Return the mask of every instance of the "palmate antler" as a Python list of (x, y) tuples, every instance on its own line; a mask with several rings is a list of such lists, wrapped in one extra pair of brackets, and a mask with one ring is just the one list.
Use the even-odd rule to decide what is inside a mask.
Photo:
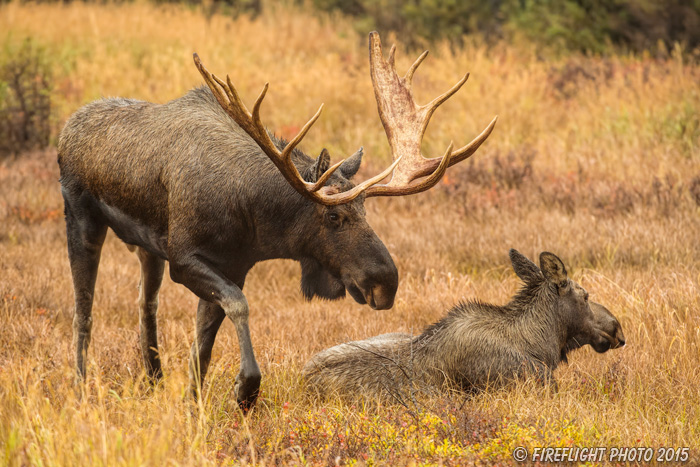
[[(195, 53), (194, 62), (219, 103), (234, 121), (253, 139), (276, 166), (289, 183), (301, 194), (313, 201), (326, 205), (336, 205), (348, 203), (365, 191), (366, 196), (396, 196), (418, 193), (426, 190), (438, 183), (448, 167), (471, 156), (488, 137), (495, 126), (497, 116), (483, 132), (469, 144), (453, 152), (451, 142), (443, 158), (426, 159), (421, 154), (421, 142), (429, 121), (436, 108), (461, 88), (468, 78), (468, 73), (451, 89), (424, 106), (418, 106), (413, 99), (411, 88), (413, 73), (428, 54), (426, 50), (409, 69), (403, 78), (398, 77), (394, 63), (395, 47), (392, 47), (388, 63), (384, 58), (378, 33), (373, 31), (370, 35), (370, 69), (380, 117), (388, 138), (394, 162), (381, 173), (344, 192), (337, 192), (336, 188), (324, 186), (335, 170), (341, 166), (342, 160), (329, 168), (313, 184), (304, 180), (291, 159), (292, 151), (300, 142), (320, 115), (324, 104), (282, 151), (272, 141), (260, 118), (260, 107), (268, 89), (267, 82), (254, 104), (252, 114), (245, 106), (228, 76), (225, 82), (209, 72)], [(394, 171), (389, 184), (377, 185), (381, 181)], [(411, 183), (420, 177), (426, 177), (416, 183)]]
[[(488, 137), (494, 128), (498, 117), (494, 118), (484, 131), (471, 142), (462, 148), (452, 151), (453, 143), (449, 145), (443, 157), (427, 159), (421, 155), (421, 142), (430, 119), (435, 110), (444, 102), (459, 90), (469, 77), (468, 73), (449, 90), (426, 105), (420, 106), (415, 103), (412, 92), (412, 79), (416, 70), (428, 54), (427, 50), (412, 64), (402, 79), (397, 75), (395, 67), (395, 45), (391, 49), (388, 61), (384, 58), (378, 32), (371, 32), (370, 37), (370, 69), (380, 117), (389, 141), (394, 164), (398, 163), (388, 184), (370, 186), (366, 192), (366, 196), (398, 196), (418, 193), (426, 190), (438, 183), (448, 167), (466, 159), (471, 156)], [(410, 183), (421, 177), (427, 177), (417, 183)]]

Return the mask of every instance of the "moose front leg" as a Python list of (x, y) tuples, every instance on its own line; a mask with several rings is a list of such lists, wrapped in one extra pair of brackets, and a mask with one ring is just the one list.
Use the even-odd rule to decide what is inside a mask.
[(258, 396), (261, 378), (261, 373), (255, 357), (250, 336), (248, 321), (249, 313), (249, 309), (247, 301), (238, 288), (240, 295), (232, 299), (228, 299), (221, 304), (227, 317), (235, 324), (241, 355), (241, 362), (240, 369), (235, 381), (234, 391), (236, 395), (239, 405), (244, 412), (248, 411), (254, 404)]
[(241, 364), (234, 388), (238, 404), (245, 412), (252, 407), (258, 395), (261, 378), (261, 373), (254, 354), (248, 325), (249, 307), (240, 287), (226, 277), (213, 265), (199, 256), (190, 256), (185, 260), (171, 261), (171, 277), (176, 282), (182, 283), (201, 298), (197, 319), (197, 337), (192, 349), (190, 366), (191, 386), (195, 397), (207, 370), (215, 337), (224, 315), (230, 319), (236, 328), (241, 356)]

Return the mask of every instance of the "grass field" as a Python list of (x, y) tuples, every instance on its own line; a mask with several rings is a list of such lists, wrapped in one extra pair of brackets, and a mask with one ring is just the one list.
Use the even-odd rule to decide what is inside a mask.
[[(700, 461), (700, 66), (686, 62), (680, 47), (664, 62), (643, 56), (541, 58), (525, 44), (485, 47), (474, 39), (458, 51), (437, 44), (414, 78), (417, 97), (425, 102), (450, 87), (466, 71), (473, 73), (465, 88), (436, 112), (423, 145), (426, 154), (441, 154), (452, 139), (458, 146), (472, 139), (497, 113), (500, 119), (490, 139), (471, 161), (451, 169), (438, 187), (425, 194), (401, 199), (368, 199), (368, 219), (395, 258), (401, 280), (394, 309), (378, 312), (350, 301), (305, 303), (299, 291), (299, 267), (293, 262), (273, 261), (254, 267), (244, 289), (251, 307), (251, 333), (263, 374), (262, 397), (250, 416), (241, 416), (231, 392), (239, 358), (234, 328), (226, 322), (218, 336), (202, 404), (194, 411), (186, 397), (188, 349), (193, 338), (196, 299), (189, 291), (166, 278), (160, 297), (159, 335), (166, 380), (153, 392), (144, 382), (138, 343), (137, 305), (138, 261), (111, 233), (105, 246), (97, 286), (86, 398), (79, 399), (74, 392), (71, 341), (72, 299), (55, 149), (33, 152), (0, 163), (0, 465), (214, 465), (225, 464), (370, 465), (385, 464), (510, 465), (515, 446), (691, 447), (691, 466)], [(366, 177), (388, 162), (388, 147), (377, 115), (368, 70), (366, 36), (358, 36), (342, 18), (314, 16), (284, 5), (255, 20), (204, 15), (183, 7), (158, 7), (141, 3), (117, 5), (9, 4), (0, 5), (0, 40), (4, 49), (28, 37), (45, 50), (54, 70), (54, 103), (58, 111), (56, 129), (79, 106), (101, 96), (119, 95), (165, 102), (202, 83), (190, 56), (196, 50), (209, 69), (220, 76), (228, 72), (249, 103), (267, 80), (271, 85), (263, 112), (265, 122), (283, 136), (294, 134), (323, 101), (326, 110), (302, 145), (312, 154), (327, 146), (336, 160), (364, 145), (367, 162), (360, 175)], [(511, 246), (533, 258), (545, 249), (557, 253), (595, 301), (605, 304), (622, 322), (628, 346), (600, 355), (588, 348), (577, 351), (556, 373), (559, 391), (528, 384), (467, 398), (454, 394), (428, 401), (421, 407), (348, 405), (340, 401), (318, 401), (304, 394), (298, 373), (310, 356), (328, 346), (385, 332), (419, 332), (463, 297), (504, 304), (519, 286), (506, 255)], [(399, 39), (398, 71), (404, 70), (418, 53), (404, 50)]]

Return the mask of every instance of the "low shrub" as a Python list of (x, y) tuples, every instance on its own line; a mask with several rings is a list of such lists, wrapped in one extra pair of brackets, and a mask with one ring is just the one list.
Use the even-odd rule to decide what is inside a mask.
[(51, 133), (52, 110), (51, 101), (51, 71), (45, 51), (28, 38), (18, 45), (7, 42), (0, 58), (0, 156), (16, 154), (26, 150), (46, 148), (49, 144)]

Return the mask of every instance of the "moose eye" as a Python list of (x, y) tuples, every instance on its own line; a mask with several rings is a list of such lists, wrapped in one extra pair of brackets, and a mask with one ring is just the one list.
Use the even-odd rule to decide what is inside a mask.
[(589, 295), (588, 292), (585, 292), (584, 297), (584, 299), (587, 303), (589, 299)]
[(339, 216), (337, 213), (333, 212), (332, 212), (328, 214), (328, 219), (332, 222), (338, 222), (339, 218)]

